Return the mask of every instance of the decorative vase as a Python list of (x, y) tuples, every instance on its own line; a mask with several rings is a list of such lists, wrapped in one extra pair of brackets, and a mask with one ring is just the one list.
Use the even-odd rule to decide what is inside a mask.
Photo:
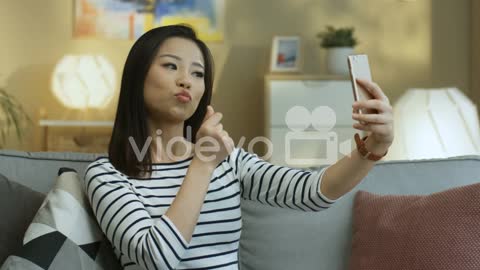
[(327, 69), (329, 73), (337, 75), (342, 75), (346, 76), (349, 75), (349, 71), (347, 59), (348, 56), (354, 54), (354, 48), (350, 47), (333, 47), (327, 49), (327, 53), (326, 57), (327, 61)]

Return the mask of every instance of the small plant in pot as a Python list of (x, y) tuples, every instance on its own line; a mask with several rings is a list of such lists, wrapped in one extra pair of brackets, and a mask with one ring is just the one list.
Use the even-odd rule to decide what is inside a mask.
[(347, 56), (353, 54), (354, 54), (354, 49), (358, 42), (354, 35), (354, 27), (337, 28), (337, 29), (332, 26), (327, 26), (325, 31), (319, 33), (317, 36), (321, 41), (320, 46), (327, 50), (327, 68), (330, 73), (340, 75), (348, 75), (349, 73), (347, 62)]
[(16, 99), (5, 91), (4, 89), (0, 88), (0, 149), (4, 148), (7, 140), (7, 137), (12, 130), (12, 129), (16, 131), (17, 139), (22, 139), (24, 132), (24, 124), (32, 122), (30, 118)]

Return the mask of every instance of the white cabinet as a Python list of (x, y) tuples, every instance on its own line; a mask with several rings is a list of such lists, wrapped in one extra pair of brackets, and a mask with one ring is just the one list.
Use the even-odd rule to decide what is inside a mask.
[[(269, 161), (274, 164), (298, 168), (305, 168), (331, 164), (350, 152), (355, 146), (353, 139), (356, 130), (352, 128), (353, 122), (351, 118), (353, 98), (350, 79), (346, 78), (315, 76), (276, 76), (270, 75), (265, 78), (265, 135), (272, 143), (270, 151), (271, 155)], [(290, 109), (299, 105), (308, 115), (297, 114), (293, 115), (294, 122), (292, 126), (292, 115), (288, 115)], [(323, 111), (331, 109), (331, 114), (311, 114), (317, 107), (322, 107)], [(332, 123), (331, 129), (328, 128), (328, 122)], [(326, 121), (327, 116), (330, 120)], [(317, 123), (313, 126), (312, 122)]]

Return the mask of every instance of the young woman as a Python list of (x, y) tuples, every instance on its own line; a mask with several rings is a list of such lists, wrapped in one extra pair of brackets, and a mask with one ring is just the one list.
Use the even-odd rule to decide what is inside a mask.
[[(318, 211), (329, 208), (336, 200), (349, 191), (364, 178), (375, 162), (364, 158), (356, 149), (351, 155), (320, 171), (308, 171), (273, 165), (242, 149), (234, 147), (234, 143), (221, 124), (222, 115), (209, 106), (212, 94), (213, 76), (213, 61), (208, 48), (188, 26), (175, 25), (151, 29), (136, 41), (128, 55), (124, 69), (117, 112), (109, 149), (109, 157), (100, 158), (87, 167), (85, 178), (85, 188), (95, 215), (104, 233), (111, 242), (125, 269), (238, 269), (238, 249), (242, 225), (240, 203), (241, 198), (275, 206), (307, 211)], [(354, 124), (357, 129), (370, 131), (364, 147), (374, 154), (382, 157), (393, 141), (392, 109), (387, 98), (376, 84), (358, 81), (375, 99), (354, 104), (354, 108), (368, 109), (374, 113), (361, 115), (353, 114), (353, 118), (364, 124)]]

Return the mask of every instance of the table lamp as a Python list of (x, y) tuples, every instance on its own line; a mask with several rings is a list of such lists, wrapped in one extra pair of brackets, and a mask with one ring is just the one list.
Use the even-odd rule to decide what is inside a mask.
[(444, 88), (442, 89), (409, 89), (394, 105), (394, 119), (395, 139), (385, 159), (393, 160), (404, 159), (419, 159), (442, 158), (465, 155), (480, 155), (480, 131), (478, 115), (476, 106), (466, 95), (456, 88)]
[[(104, 109), (109, 103), (115, 94), (116, 88), (115, 84), (116, 80), (116, 76), (114, 68), (110, 62), (103, 55), (87, 55), (66, 55), (57, 63), (52, 76), (51, 85), (51, 89), (56, 98), (67, 108), (84, 110), (91, 109)], [(91, 143), (93, 139), (92, 136), (85, 135), (83, 132), (73, 138), (74, 142), (80, 146), (85, 146)]]
[(111, 63), (103, 55), (65, 55), (57, 64), (53, 73), (51, 84), (51, 88), (56, 98), (65, 106), (72, 109), (90, 109), (88, 108), (102, 109), (106, 107), (112, 98), (115, 92), (115, 86), (116, 78), (115, 71)]

